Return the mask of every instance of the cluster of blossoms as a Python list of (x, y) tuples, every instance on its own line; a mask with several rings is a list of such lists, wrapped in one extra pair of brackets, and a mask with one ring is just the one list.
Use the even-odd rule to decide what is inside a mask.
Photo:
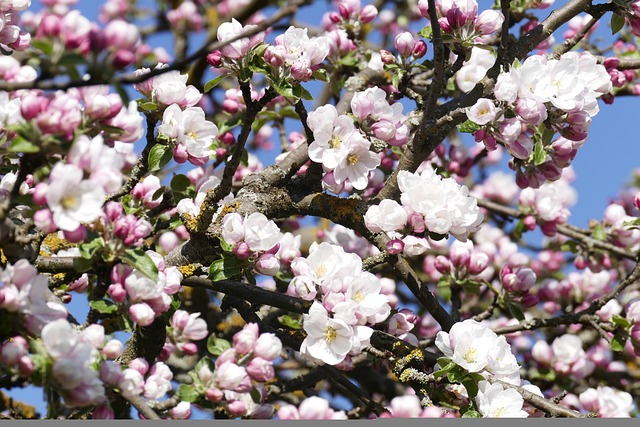
[[(228, 413), (234, 416), (245, 416), (255, 418), (270, 418), (274, 410), (272, 405), (265, 403), (266, 391), (262, 384), (275, 378), (274, 361), (279, 358), (282, 350), (282, 343), (273, 333), (260, 333), (257, 324), (249, 323), (233, 336), (232, 346), (223, 351), (216, 359), (214, 364), (207, 359), (203, 359), (195, 368), (196, 390), (202, 394), (207, 400), (224, 406)], [(252, 389), (257, 390), (261, 396), (258, 403), (251, 396)]]
[(16, 50), (21, 51), (26, 49), (30, 46), (31, 35), (19, 27), (20, 19), (19, 13), (27, 9), (31, 5), (31, 0), (8, 0), (0, 2), (0, 45), (5, 49)]
[(332, 183), (332, 189), (339, 193), (347, 182), (356, 189), (361, 190), (367, 188), (369, 177), (369, 171), (375, 169), (380, 163), (380, 157), (370, 150), (371, 143), (355, 126), (352, 119), (346, 115), (339, 115), (334, 106), (326, 104), (308, 115), (308, 124), (314, 135), (314, 140), (309, 147), (309, 157), (313, 162), (321, 163), (328, 172), (323, 179), (324, 184)]
[(550, 346), (546, 341), (541, 340), (536, 342), (532, 348), (532, 357), (540, 366), (552, 369), (557, 375), (566, 376), (570, 376), (577, 379), (582, 379), (587, 377), (593, 373), (596, 367), (594, 362), (584, 350), (582, 341), (577, 335), (565, 334), (555, 339)]
[(344, 411), (335, 411), (329, 406), (329, 402), (325, 399), (317, 396), (312, 396), (303, 400), (297, 407), (291, 404), (285, 404), (280, 407), (276, 413), (277, 418), (281, 420), (325, 420), (338, 419), (345, 420), (349, 418)]
[(103, 358), (114, 359), (122, 353), (123, 345), (119, 340), (111, 340), (105, 343), (104, 327), (94, 324), (80, 331), (75, 328), (65, 319), (58, 319), (44, 326), (41, 333), (42, 341), (47, 352), (53, 360), (52, 371), (52, 377), (61, 392), (66, 404), (71, 407), (84, 407), (92, 404), (99, 405), (106, 402), (105, 389), (104, 384), (94, 366), (103, 362)]
[(102, 62), (110, 68), (123, 69), (133, 64), (141, 63), (147, 59), (154, 62), (161, 61), (167, 61), (171, 58), (163, 48), (152, 49), (149, 45), (143, 42), (139, 27), (127, 21), (125, 16), (110, 19), (103, 28), (83, 15), (80, 10), (69, 10), (70, 2), (59, 2), (51, 1), (46, 4), (49, 8), (44, 8), (36, 13), (24, 13), (23, 18), (24, 26), (34, 35), (34, 40), (38, 40), (40, 46), (47, 45), (57, 49), (62, 49), (84, 55), (92, 54), (96, 59), (100, 56)]
[(67, 309), (53, 298), (48, 298), (48, 282), (45, 276), (39, 275), (37, 270), (27, 260), (19, 260), (14, 265), (8, 264), (4, 269), (0, 269), (0, 308), (3, 312), (3, 318), (7, 313), (14, 313), (18, 315), (19, 323), (24, 325), (25, 329), (35, 336), (39, 335), (43, 326), (57, 319), (63, 319), (67, 317)]
[(189, 30), (195, 32), (201, 31), (204, 27), (203, 16), (199, 13), (197, 5), (191, 1), (187, 1), (180, 2), (179, 6), (174, 9), (169, 10), (166, 15), (170, 25), (174, 31), (182, 31)]
[(311, 245), (308, 258), (297, 258), (292, 261), (291, 269), (294, 274), (286, 293), (313, 302), (308, 314), (304, 314), (303, 327), (307, 335), (299, 350), (315, 362), (349, 367), (350, 355), (357, 355), (366, 346), (373, 331), (368, 325), (374, 325), (386, 319), (391, 314), (387, 296), (381, 293), (382, 283), (375, 275), (362, 270), (362, 259), (355, 254), (347, 253), (340, 247), (325, 242)]
[(300, 255), (300, 236), (294, 236), (290, 233), (282, 233), (277, 225), (260, 212), (255, 212), (245, 217), (237, 213), (226, 214), (223, 220), (222, 237), (227, 244), (232, 245), (231, 252), (240, 259), (254, 258), (255, 262), (255, 269), (259, 274), (274, 276), (280, 271), (281, 263), (289, 264), (292, 260)]
[(455, 418), (455, 413), (452, 411), (447, 411), (437, 406), (430, 406), (424, 409), (420, 404), (420, 400), (416, 395), (408, 394), (407, 395), (394, 397), (390, 402), (389, 406), (387, 407), (388, 411), (381, 414), (379, 418)]
[[(490, 9), (484, 11), (478, 16), (478, 3), (474, 0), (440, 0), (436, 2), (436, 9), (440, 28), (447, 34), (463, 42), (474, 42), (476, 38), (489, 35), (500, 29), (505, 18), (500, 11)], [(419, 10), (422, 16), (429, 19), (428, 0), (420, 0), (418, 3)]]
[(138, 325), (147, 326), (151, 325), (156, 317), (169, 310), (172, 301), (171, 296), (179, 292), (183, 276), (177, 267), (166, 266), (161, 255), (152, 251), (145, 252), (152, 259), (158, 270), (157, 281), (140, 271), (125, 264), (118, 264), (113, 267), (111, 274), (111, 283), (107, 292), (114, 302), (121, 304), (127, 300), (131, 303), (128, 308), (128, 312), (132, 320)]
[[(509, 72), (501, 73), (496, 82), (494, 93), (496, 101), (482, 97), (471, 107), (467, 109), (467, 117), (482, 128), (475, 132), (476, 141), (482, 141), (488, 150), (495, 150), (497, 141), (501, 143), (514, 158), (514, 168), (517, 174), (517, 182), (520, 187), (537, 187), (547, 180), (556, 181), (561, 175), (561, 170), (568, 165), (575, 151), (586, 138), (592, 119), (599, 111), (597, 99), (611, 90), (611, 79), (604, 66), (598, 64), (595, 57), (587, 52), (568, 52), (556, 60), (537, 55), (527, 58), (522, 65), (511, 68)], [(551, 135), (557, 131), (566, 139), (552, 144), (545, 136), (549, 131)], [(536, 143), (541, 145), (542, 155), (534, 156)], [(556, 163), (553, 155), (557, 150), (561, 156)], [(550, 129), (542, 122), (551, 121)], [(574, 145), (566, 140), (575, 141)]]
[[(105, 144), (103, 138), (99, 135), (90, 140), (86, 135), (81, 135), (76, 139), (67, 157), (65, 162), (61, 161), (55, 164), (50, 174), (48, 183), (41, 183), (36, 186), (33, 193), (34, 202), (41, 205), (47, 204), (48, 209), (42, 209), (36, 213), (34, 219), (40, 229), (50, 232), (58, 228), (66, 233), (75, 241), (81, 241), (85, 231), (83, 224), (90, 223), (99, 218), (102, 213), (102, 207), (106, 194), (117, 190), (122, 183), (122, 169), (124, 162), (120, 153)], [(80, 234), (74, 238), (73, 233)]]
[[(126, 398), (142, 396), (147, 399), (156, 401), (164, 397), (172, 388), (173, 373), (165, 363), (158, 361), (150, 367), (148, 362), (141, 358), (136, 358), (129, 363), (127, 367), (123, 369), (118, 363), (104, 363), (100, 369), (100, 377), (108, 387), (116, 390)], [(172, 419), (187, 419), (191, 414), (191, 406), (189, 402), (181, 401), (167, 412)], [(114, 419), (114, 413), (108, 402), (97, 408), (93, 418)]]
[(548, 236), (553, 236), (556, 232), (557, 225), (564, 224), (567, 220), (570, 214), (569, 208), (575, 204), (577, 199), (577, 195), (574, 189), (569, 185), (573, 177), (571, 173), (565, 173), (562, 178), (554, 182), (546, 182), (538, 188), (533, 188), (529, 187), (522, 190), (518, 198), (518, 203), (523, 211), (531, 215), (524, 219), (525, 226), (529, 229), (534, 229), (538, 223), (542, 232)]
[(207, 324), (205, 320), (200, 318), (200, 313), (189, 313), (183, 310), (177, 310), (173, 315), (170, 321), (170, 325), (167, 329), (167, 341), (163, 349), (163, 357), (167, 357), (176, 350), (183, 354), (190, 355), (197, 354), (198, 349), (196, 345), (193, 341), (198, 341), (203, 339), (208, 336)]
[[(441, 331), (436, 335), (435, 344), (441, 352), (453, 362), (467, 371), (523, 387), (536, 394), (542, 396), (541, 391), (535, 386), (528, 384), (524, 384), (520, 377), (520, 366), (505, 337), (496, 335), (491, 329), (476, 321), (469, 319), (455, 324), (448, 333)], [(524, 401), (521, 395), (515, 390), (507, 388), (497, 382), (492, 384), (487, 381), (479, 381), (478, 386), (478, 394), (474, 399), (479, 411), (484, 417), (510, 417), (519, 418), (528, 417), (528, 413), (522, 409)]]
[[(413, 173), (402, 171), (398, 174), (398, 185), (401, 192), (401, 205), (392, 200), (384, 200), (379, 205), (371, 206), (365, 215), (365, 224), (373, 232), (385, 231), (393, 238), (402, 236), (400, 232), (408, 225), (411, 232), (419, 236), (427, 232), (443, 235), (449, 234), (462, 241), (466, 241), (469, 234), (479, 229), (484, 217), (477, 205), (477, 200), (469, 195), (468, 187), (459, 184), (452, 178), (443, 178), (428, 165), (421, 173)], [(397, 253), (402, 250), (409, 255), (421, 254), (430, 246), (427, 239), (409, 235), (402, 239), (398, 248), (389, 247)]]

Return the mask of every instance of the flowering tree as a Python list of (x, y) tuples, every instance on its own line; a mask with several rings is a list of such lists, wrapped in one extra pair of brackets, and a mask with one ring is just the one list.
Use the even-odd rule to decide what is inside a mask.
[[(299, 15), (313, 6), (311, 1), (195, 0), (158, 1), (152, 9), (133, 0), (109, 0), (102, 5), (97, 23), (82, 15), (77, 0), (41, 0), (41, 8), (29, 10), (31, 0), (0, 0), (0, 177), (0, 410), (4, 418), (108, 418), (187, 419), (196, 408), (214, 418), (332, 419), (390, 417), (628, 417), (637, 414), (640, 339), (639, 192), (633, 183), (585, 230), (567, 222), (575, 199), (572, 165), (602, 104), (640, 91), (635, 83), (640, 62), (635, 36), (640, 36), (640, 0), (570, 1), (556, 6), (552, 0), (502, 0), (482, 11), (475, 0), (374, 1), (336, 0), (316, 28), (300, 22)], [(43, 388), (48, 413), (35, 415), (32, 403), (7, 399), (12, 389), (29, 385)], [(608, 41), (592, 36), (601, 19), (608, 19), (614, 36)], [(86, 300), (88, 314), (78, 319), (68, 307)], [(153, 40), (172, 40), (172, 55)], [(350, 404), (337, 408), (335, 396)]]

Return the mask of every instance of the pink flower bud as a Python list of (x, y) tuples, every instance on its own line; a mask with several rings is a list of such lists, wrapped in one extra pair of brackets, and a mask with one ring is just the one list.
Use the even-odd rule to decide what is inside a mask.
[(235, 401), (229, 402), (227, 406), (227, 410), (231, 415), (236, 416), (241, 416), (246, 415), (247, 410), (247, 406), (246, 405), (243, 401), (237, 400)]
[(130, 315), (132, 320), (137, 324), (141, 326), (149, 326), (154, 322), (155, 318), (155, 313), (149, 305), (145, 303), (139, 303), (131, 305), (128, 311)]
[(371, 22), (375, 19), (378, 14), (378, 9), (373, 5), (365, 5), (360, 12), (360, 20), (361, 22), (366, 24)]
[(275, 334), (269, 333), (262, 333), (258, 338), (254, 344), (253, 350), (253, 354), (257, 357), (270, 361), (277, 359), (279, 357), (282, 350), (282, 344), (279, 338), (276, 337)]
[(254, 357), (249, 363), (246, 367), (247, 372), (253, 379), (257, 381), (264, 382), (269, 381), (275, 377), (275, 372), (273, 366), (271, 362), (266, 360), (259, 357)]
[(249, 353), (252, 349), (258, 337), (259, 333), (257, 324), (253, 323), (249, 323), (240, 331), (236, 333), (233, 337), (233, 345), (235, 349), (238, 353), (243, 354)]
[(427, 45), (425, 41), (423, 40), (418, 40), (414, 48), (412, 53), (414, 58), (417, 59), (422, 58), (427, 52)]
[(213, 387), (208, 389), (205, 392), (205, 398), (210, 401), (213, 402), (219, 402), (224, 396), (224, 394), (220, 389)]
[(389, 254), (394, 255), (401, 253), (404, 249), (404, 244), (402, 240), (396, 239), (392, 239), (388, 241), (386, 245), (386, 249)]
[(35, 212), (33, 217), (36, 227), (40, 230), (46, 233), (51, 233), (55, 231), (57, 227), (53, 221), (53, 217), (52, 212), (48, 209), (42, 209)]
[(25, 356), (20, 357), (18, 361), (18, 368), (20, 373), (24, 376), (31, 376), (35, 368), (35, 366), (33, 361), (29, 355), (23, 355)]
[(112, 59), (112, 63), (116, 69), (123, 69), (136, 62), (136, 55), (132, 52), (128, 50), (122, 49), (118, 49), (115, 53)]
[(186, 148), (183, 144), (178, 144), (175, 148), (173, 153), (173, 157), (176, 162), (180, 164), (182, 164), (186, 162), (189, 157), (189, 154)]
[(198, 348), (196, 344), (191, 342), (187, 342), (189, 343), (183, 343), (179, 345), (179, 347), (182, 352), (183, 353), (188, 356), (190, 355), (194, 355), (198, 353)]
[(123, 346), (122, 342), (116, 339), (112, 339), (106, 343), (101, 352), (103, 356), (104, 356), (108, 359), (114, 359), (121, 355), (123, 350)]
[(92, 416), (92, 419), (109, 419), (107, 420), (115, 419), (115, 415), (113, 410), (110, 406), (106, 405), (100, 405), (94, 409)]
[(380, 50), (381, 60), (383, 63), (389, 65), (389, 64), (393, 64), (397, 61), (396, 60), (395, 56), (390, 51), (386, 50)]
[(191, 403), (182, 401), (168, 412), (173, 419), (182, 420), (188, 419), (191, 415)]
[(540, 363), (544, 365), (548, 365), (553, 358), (553, 351), (547, 342), (542, 340), (536, 342), (532, 348), (531, 352), (533, 359)]
[(18, 360), (27, 353), (28, 345), (25, 339), (20, 336), (16, 336), (16, 337), (9, 339), (4, 342), (0, 348), (0, 362), (4, 365), (9, 366), (13, 366), (18, 363)]
[(271, 254), (265, 252), (257, 261), (255, 267), (256, 271), (260, 274), (271, 276), (275, 276), (280, 270), (280, 262), (278, 258)]
[(114, 302), (119, 303), (123, 303), (126, 298), (127, 293), (124, 287), (120, 284), (114, 284), (110, 285), (107, 291), (108, 293), (114, 301)]
[(77, 243), (81, 242), (85, 240), (87, 236), (87, 231), (85, 227), (81, 225), (75, 230), (73, 231), (63, 231), (65, 239), (73, 243)]
[(439, 255), (435, 258), (434, 265), (435, 269), (442, 274), (449, 274), (451, 271), (451, 265), (449, 261), (445, 256)]
[(394, 42), (395, 47), (400, 55), (406, 57), (410, 56), (413, 52), (416, 45), (416, 40), (411, 32), (402, 32), (395, 37)]
[(251, 251), (248, 244), (244, 242), (239, 242), (234, 248), (232, 252), (240, 259), (242, 260), (246, 259), (251, 255)]
[(128, 368), (134, 369), (139, 372), (140, 372), (141, 375), (145, 375), (148, 372), (149, 368), (149, 364), (145, 359), (141, 358), (136, 358), (129, 363)]
[(280, 67), (284, 65), (286, 61), (286, 48), (281, 45), (272, 45), (267, 48), (264, 53), (264, 58), (267, 63), (274, 67)]

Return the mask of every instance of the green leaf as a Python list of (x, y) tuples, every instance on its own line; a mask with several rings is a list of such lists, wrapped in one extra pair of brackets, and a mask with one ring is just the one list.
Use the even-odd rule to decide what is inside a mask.
[(160, 144), (156, 144), (150, 150), (148, 159), (149, 167), (150, 172), (156, 171), (160, 169), (166, 165), (170, 161), (172, 157), (172, 153), (170, 147), (166, 145)]
[(462, 418), (482, 418), (482, 416), (478, 411), (474, 410), (469, 410), (462, 414)]
[(570, 240), (560, 245), (560, 250), (564, 252), (568, 252), (577, 253), (578, 251), (578, 245), (576, 241)]
[(215, 282), (217, 281), (226, 280), (241, 274), (246, 264), (243, 260), (240, 260), (234, 256), (223, 256), (221, 259), (214, 261), (209, 268), (209, 279)]
[(592, 232), (592, 236), (595, 240), (604, 241), (606, 240), (606, 234), (601, 224), (597, 224), (594, 228)]
[(320, 68), (313, 72), (313, 78), (320, 81), (325, 82), (329, 82), (329, 78), (326, 69), (322, 68)]
[(458, 131), (462, 133), (473, 133), (480, 129), (480, 125), (476, 124), (477, 123), (470, 121), (472, 120), (466, 120), (466, 121), (457, 126)]
[(176, 174), (172, 179), (170, 185), (171, 189), (175, 192), (183, 192), (190, 188), (192, 184), (190, 180), (185, 175), (181, 174)]
[(13, 152), (32, 153), (36, 153), (40, 151), (40, 147), (33, 143), (27, 140), (23, 136), (18, 135), (14, 138), (13, 138), (9, 146), (9, 151)]
[(427, 39), (431, 39), (432, 35), (432, 27), (429, 25), (420, 30), (421, 31), (417, 34), (423, 38)]
[(625, 346), (628, 337), (625, 332), (621, 332), (619, 331), (618, 333), (617, 331), (611, 341), (611, 347), (612, 351), (617, 352), (622, 352)]
[(548, 146), (551, 142), (555, 134), (555, 132), (551, 129), (547, 128), (543, 123), (542, 126), (542, 135), (541, 139), (542, 143), (544, 146)]
[(158, 105), (155, 103), (150, 101), (146, 101), (140, 102), (140, 100), (139, 99), (138, 105), (139, 109), (150, 112), (155, 111), (158, 109)]
[(620, 31), (624, 26), (625, 22), (625, 18), (619, 15), (614, 13), (611, 17), (610, 23), (612, 34), (613, 35), (614, 35)]
[(226, 78), (230, 76), (227, 74), (223, 74), (213, 79), (208, 81), (204, 86), (204, 92), (207, 93), (221, 82)]
[(521, 238), (523, 233), (526, 231), (526, 227), (524, 223), (523, 219), (520, 219), (516, 225), (513, 231), (514, 236), (517, 240)]
[(119, 83), (113, 84), (115, 89), (120, 96), (122, 101), (125, 106), (129, 106), (130, 99), (128, 94), (123, 85)]
[(141, 249), (126, 249), (121, 256), (121, 260), (132, 267), (138, 270), (157, 283), (158, 280), (158, 271), (157, 267), (151, 258)]
[(215, 356), (219, 356), (225, 351), (231, 347), (230, 342), (224, 339), (219, 338), (212, 334), (209, 337), (207, 341), (207, 349), (211, 354)]
[(543, 145), (539, 142), (538, 141), (535, 145), (534, 149), (533, 156), (534, 165), (538, 166), (543, 164), (546, 160), (547, 155)]
[(111, 314), (117, 312), (118, 308), (116, 304), (111, 301), (105, 300), (95, 300), (89, 302), (90, 307), (102, 314)]
[(478, 392), (478, 386), (476, 381), (472, 378), (468, 376), (460, 382), (463, 384), (467, 391), (467, 393), (470, 399), (474, 399)]
[(220, 239), (220, 244), (222, 249), (226, 252), (231, 253), (235, 245), (227, 242), (223, 239)]
[(182, 401), (188, 402), (192, 403), (197, 401), (200, 397), (200, 395), (195, 388), (189, 385), (185, 384), (181, 384), (178, 388), (177, 393), (178, 398)]
[(74, 52), (70, 52), (63, 55), (58, 62), (58, 65), (67, 66), (73, 66), (77, 65), (86, 64), (87, 57), (79, 53)]
[(302, 320), (300, 315), (293, 316), (289, 315), (283, 315), (279, 317), (278, 318), (279, 323), (291, 329), (299, 330), (302, 329)]
[(89, 271), (92, 267), (92, 264), (91, 259), (87, 259), (82, 257), (75, 257), (73, 260), (73, 267), (75, 271), (82, 273)]
[(53, 44), (51, 41), (42, 39), (32, 39), (30, 42), (30, 46), (40, 50), (46, 55), (50, 57), (51, 55), (52, 57), (53, 49)]
[(301, 85), (295, 85), (297, 86), (293, 86), (292, 91), (295, 97), (297, 98), (301, 98), (307, 100), (312, 100), (314, 99), (312, 95)]
[(516, 319), (521, 322), (525, 320), (525, 317), (523, 313), (519, 307), (514, 303), (510, 301), (507, 301), (506, 304), (509, 311), (512, 315)]
[(91, 241), (84, 243), (79, 246), (80, 256), (88, 260), (92, 259), (97, 251), (105, 246), (105, 242), (102, 237), (98, 237), (91, 240)]
[(254, 403), (259, 404), (262, 402), (262, 396), (260, 392), (256, 387), (252, 387), (250, 394), (251, 398)]
[(452, 370), (458, 366), (452, 361), (448, 358), (444, 357), (442, 357), (438, 359), (438, 364), (441, 368), (437, 371), (433, 373), (434, 377), (437, 378), (442, 377), (446, 375)]
[(625, 318), (619, 315), (613, 315), (612, 318), (612, 322), (617, 325), (623, 327), (621, 328), (627, 329), (631, 327), (631, 322)]

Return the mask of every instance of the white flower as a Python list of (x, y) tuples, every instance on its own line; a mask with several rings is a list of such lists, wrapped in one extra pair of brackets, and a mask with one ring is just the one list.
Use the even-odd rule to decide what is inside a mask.
[(241, 215), (237, 213), (233, 212), (226, 215), (223, 220), (222, 232), (222, 236), (225, 241), (230, 244), (235, 244), (243, 240), (245, 231), (244, 230), (243, 219)]
[(461, 91), (468, 92), (479, 82), (484, 78), (488, 70), (494, 65), (496, 58), (491, 52), (484, 49), (473, 47), (472, 49), (472, 53), (468, 61), (465, 62), (460, 70), (456, 73), (455, 78), (457, 84)]
[(278, 242), (280, 238), (280, 230), (277, 225), (263, 214), (256, 211), (244, 219), (244, 240), (252, 251), (266, 251), (274, 247)]
[(53, 358), (59, 358), (68, 354), (69, 354), (78, 341), (78, 336), (77, 332), (66, 319), (59, 319), (45, 325), (42, 329), (41, 337), (47, 351)]
[(319, 302), (314, 302), (309, 310), (309, 314), (304, 314), (304, 319), (303, 328), (307, 332), (307, 336), (302, 343), (300, 349), (301, 353), (310, 355), (312, 357), (330, 365), (335, 365), (343, 361), (346, 356), (352, 349), (352, 341), (354, 333), (351, 327), (342, 320), (330, 318), (325, 308)]
[(348, 180), (355, 189), (360, 190), (364, 190), (369, 183), (369, 171), (377, 168), (380, 163), (380, 157), (375, 153), (369, 151), (370, 142), (361, 137), (353, 137), (358, 134), (353, 134), (349, 141), (349, 146), (345, 155), (340, 161), (333, 172), (333, 177), (338, 185)]
[(386, 232), (399, 230), (404, 227), (407, 221), (407, 214), (405, 209), (395, 201), (390, 199), (383, 199), (379, 205), (374, 205), (369, 208), (364, 216), (365, 224), (370, 231), (377, 232), (383, 231)]
[(307, 122), (314, 135), (314, 140), (309, 146), (309, 158), (313, 161), (322, 164), (329, 169), (334, 169), (343, 157), (348, 145), (346, 142), (356, 131), (352, 119), (345, 115), (338, 115), (336, 108), (332, 105), (324, 105), (309, 114)]
[(50, 175), (49, 190), (46, 195), (47, 203), (53, 214), (54, 221), (61, 230), (74, 231), (83, 223), (89, 223), (98, 218), (102, 212), (105, 193), (102, 187), (89, 180), (83, 180), (83, 171), (75, 165), (70, 164), (56, 163)]
[(520, 394), (514, 389), (504, 389), (500, 383), (491, 384), (487, 381), (480, 381), (478, 384), (478, 393), (475, 399), (479, 412), (486, 418), (527, 418), (528, 414), (522, 408), (525, 401)]
[(172, 104), (163, 112), (163, 122), (158, 128), (158, 133), (184, 146), (189, 154), (194, 157), (205, 157), (215, 153), (211, 148), (212, 143), (218, 132), (217, 126), (211, 122), (205, 120), (205, 115), (203, 110), (198, 107), (191, 107), (187, 108), (183, 111), (178, 104)]
[(402, 204), (423, 215), (426, 227), (432, 232), (440, 234), (450, 234), (460, 240), (465, 241), (469, 233), (478, 230), (483, 218), (475, 198), (468, 196), (468, 187), (459, 184), (451, 178), (443, 178), (435, 173), (431, 168), (427, 168), (421, 174), (402, 171), (398, 174), (398, 182), (401, 193), (401, 200)]
[(497, 115), (499, 111), (495, 106), (493, 101), (486, 98), (479, 98), (473, 106), (467, 108), (466, 112), (468, 119), (475, 123), (479, 125), (484, 125), (495, 120)]

